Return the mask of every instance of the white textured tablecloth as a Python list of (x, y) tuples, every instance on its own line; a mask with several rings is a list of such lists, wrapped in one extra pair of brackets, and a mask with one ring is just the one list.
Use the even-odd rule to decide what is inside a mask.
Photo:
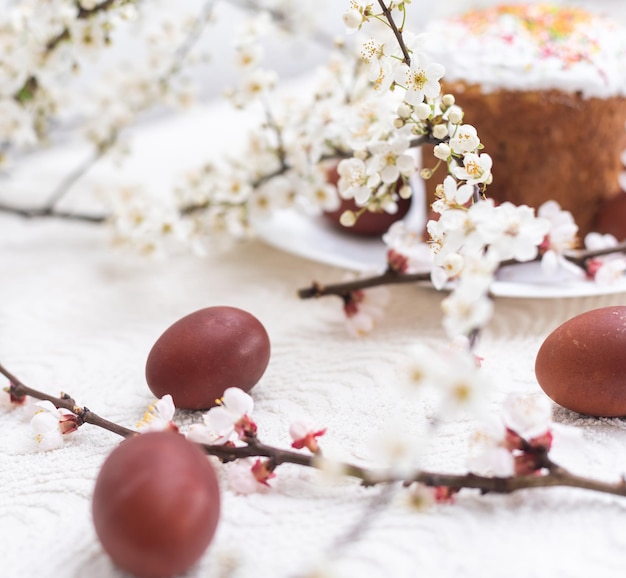
[[(233, 305), (250, 311), (266, 325), (273, 346), (269, 368), (253, 392), (259, 434), (267, 442), (287, 447), (290, 421), (307, 413), (328, 430), (322, 446), (348, 461), (368, 461), (370, 440), (396, 406), (420, 423), (429, 417), (429, 405), (409, 405), (396, 398), (392, 385), (400, 376), (412, 342), (442, 340), (438, 293), (407, 286), (391, 288), (392, 302), (374, 334), (357, 341), (346, 334), (338, 300), (298, 301), (294, 290), (315, 280), (340, 280), (341, 270), (300, 259), (254, 241), (224, 254), (155, 261), (113, 250), (102, 227), (55, 221), (28, 221), (0, 214), (0, 361), (30, 386), (55, 394), (63, 390), (100, 415), (133, 428), (153, 398), (144, 380), (144, 362), (153, 343), (166, 327), (187, 313), (212, 305)], [(374, 516), (367, 512), (382, 488), (362, 488), (351, 478), (327, 484), (317, 472), (283, 465), (268, 492), (246, 496), (236, 495), (223, 484), (223, 513), (215, 540), (190, 577), (280, 578), (305, 575), (332, 551), (339, 577), (536, 577), (623, 576), (626, 565), (626, 499), (572, 489), (529, 490), (503, 497), (464, 490), (453, 505), (438, 505), (422, 513), (410, 509), (400, 491), (388, 506)], [(68, 437), (63, 448), (48, 452), (38, 451), (24, 409), (0, 408), (0, 575), (4, 578), (114, 578), (122, 576), (99, 546), (91, 521), (90, 498), (100, 465), (120, 438), (87, 424)], [(624, 295), (556, 300), (498, 299), (496, 314), (480, 345), (487, 370), (498, 375), (496, 402), (510, 392), (537, 392), (532, 365), (540, 343), (553, 328), (573, 315), (595, 307), (626, 302)], [(613, 481), (626, 472), (626, 423), (621, 419), (590, 419), (556, 408), (556, 421), (575, 425), (583, 433), (577, 452), (568, 452), (566, 466), (579, 473)], [(463, 472), (466, 441), (474, 422), (461, 418), (442, 428), (436, 442), (425, 451), (423, 466), (447, 472)], [(366, 518), (368, 522), (360, 538), (334, 551), (332, 546)], [(186, 414), (180, 420), (189, 424), (195, 416)]]

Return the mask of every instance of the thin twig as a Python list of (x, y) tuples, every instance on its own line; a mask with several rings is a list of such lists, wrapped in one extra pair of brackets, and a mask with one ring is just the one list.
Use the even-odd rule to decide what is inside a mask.
[(166, 71), (158, 81), (162, 89), (166, 87), (168, 81), (181, 70), (183, 64), (193, 49), (202, 37), (204, 31), (212, 17), (217, 0), (209, 0), (203, 4), (199, 15), (194, 20), (193, 26), (183, 42), (176, 49), (170, 65)]
[(52, 213), (56, 205), (61, 199), (74, 185), (81, 178), (102, 158), (109, 147), (98, 147), (87, 159), (78, 165), (65, 177), (61, 181), (55, 188), (49, 196), (46, 204), (43, 210), (46, 213)]
[(389, 9), (383, 0), (377, 0), (389, 25), (397, 41), (403, 55), (403, 62), (409, 67), (411, 63), (411, 59), (410, 52), (405, 43), (401, 32), (398, 28)]
[(392, 269), (387, 269), (384, 273), (366, 278), (324, 286), (315, 282), (309, 287), (298, 290), (297, 295), (302, 299), (316, 298), (331, 295), (342, 297), (354, 291), (360, 290), (382, 285), (414, 283), (425, 281), (430, 281), (430, 272), (423, 272), (407, 274), (400, 273)]
[(566, 253), (564, 256), (567, 260), (584, 269), (587, 261), (594, 258), (608, 255), (616, 253), (622, 253), (626, 252), (626, 240), (625, 240), (612, 247), (607, 247), (602, 249), (592, 250), (578, 250), (570, 253)]
[(126, 438), (137, 434), (138, 432), (115, 423), (101, 417), (85, 407), (80, 407), (71, 396), (64, 394), (60, 397), (52, 396), (33, 389), (24, 384), (22, 381), (10, 372), (0, 363), (0, 373), (6, 377), (10, 383), (8, 390), (11, 395), (14, 399), (22, 399), (26, 396), (30, 396), (37, 399), (50, 401), (58, 408), (63, 408), (68, 410), (75, 414), (80, 420), (80, 424), (87, 423), (94, 425)]
[(0, 203), (0, 212), (6, 213), (29, 219), (34, 218), (52, 218), (71, 221), (76, 221), (96, 224), (100, 224), (106, 221), (109, 217), (102, 215), (92, 215), (86, 214), (47, 208), (22, 208), (11, 205)]
[[(383, 285), (412, 283), (430, 281), (430, 273), (426, 272), (407, 274), (388, 269), (382, 274), (365, 277), (352, 281), (326, 285), (314, 281), (310, 286), (297, 290), (297, 296), (303, 299), (316, 298), (327, 296), (338, 296), (343, 297), (351, 292)], [(564, 258), (584, 270), (587, 262), (591, 259), (617, 253), (626, 253), (626, 241), (621, 241), (617, 246), (596, 250), (582, 250), (564, 254)], [(510, 260), (501, 263), (500, 267), (523, 264), (523, 262)], [(538, 256), (534, 261), (540, 260), (542, 256)]]

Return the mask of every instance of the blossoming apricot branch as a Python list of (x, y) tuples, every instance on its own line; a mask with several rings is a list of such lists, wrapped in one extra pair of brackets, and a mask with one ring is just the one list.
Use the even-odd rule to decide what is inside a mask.
[[(306, 453), (283, 449), (262, 443), (257, 435), (257, 427), (251, 416), (253, 404), (251, 398), (240, 390), (231, 389), (226, 391), (223, 403), (205, 414), (204, 423), (192, 425), (186, 437), (201, 445), (207, 454), (217, 457), (224, 462), (240, 462), (247, 476), (245, 486), (234, 484), (234, 489), (244, 492), (255, 490), (255, 485), (268, 486), (277, 467), (283, 464), (291, 464), (325, 470), (359, 479), (365, 485), (400, 483), (407, 487), (432, 489), (432, 500), (447, 501), (462, 489), (476, 489), (483, 493), (510, 493), (523, 489), (561, 486), (579, 488), (626, 497), (626, 483), (624, 479), (614, 483), (600, 481), (577, 475), (554, 463), (549, 456), (553, 436), (552, 425), (546, 417), (545, 405), (535, 406), (527, 400), (511, 402), (504, 412), (505, 422), (487, 435), (483, 431), (479, 437), (487, 449), (481, 456), (498, 475), (490, 476), (472, 473), (462, 474), (449, 474), (417, 470), (406, 474), (393, 469), (372, 469), (359, 465), (332, 461), (324, 458), (317, 439), (327, 431), (305, 422), (294, 423), (290, 431), (294, 448), (310, 450)], [(69, 434), (86, 423), (100, 427), (123, 437), (140, 435), (142, 428), (134, 430), (104, 419), (85, 407), (80, 407), (68, 394), (57, 397), (30, 388), (0, 364), (0, 373), (11, 382), (7, 390), (14, 403), (22, 403), (28, 395), (63, 411), (57, 418), (57, 426), (62, 434)], [(156, 411), (161, 413), (155, 429), (178, 429), (172, 422), (175, 407), (164, 397)], [(208, 443), (201, 441), (211, 435), (219, 442)], [(145, 420), (145, 431), (153, 429), (149, 418)], [(53, 413), (44, 404), (43, 409)]]
[[(297, 293), (301, 299), (317, 298), (327, 296), (338, 296), (344, 299), (349, 297), (350, 293), (384, 285), (420, 283), (429, 283), (431, 279), (430, 271), (406, 273), (403, 268), (390, 264), (383, 273), (348, 281), (329, 284), (322, 284), (314, 281), (310, 286), (299, 289)], [(591, 276), (597, 271), (598, 265), (597, 258), (626, 253), (626, 240), (602, 248), (594, 249), (581, 249), (564, 254), (563, 258)], [(513, 265), (517, 262), (515, 261), (501, 263), (500, 267)], [(535, 258), (536, 262), (541, 259), (541, 254)], [(394, 259), (393, 255), (389, 258)]]
[[(182, 71), (182, 67), (211, 17), (216, 0), (206, 0), (189, 29), (181, 31), (181, 40), (172, 42), (175, 28), (172, 22), (161, 33), (168, 36), (167, 41), (155, 42), (152, 36), (160, 32), (148, 32), (146, 42), (148, 56), (159, 62), (140, 74), (136, 70), (126, 74), (120, 66), (104, 88), (95, 96), (85, 94), (79, 102), (73, 103), (73, 94), (69, 88), (66, 94), (61, 87), (50, 86), (51, 79), (63, 78), (69, 66), (74, 72), (82, 67), (84, 59), (106, 49), (111, 43), (111, 34), (120, 24), (134, 21), (140, 8), (135, 0), (105, 0), (99, 3), (92, 0), (77, 2), (57, 0), (56, 5), (44, 10), (33, 12), (27, 1), (12, 7), (1, 24), (2, 34), (1, 40), (7, 54), (17, 53), (15, 60), (17, 64), (0, 62), (6, 91), (0, 95), (0, 108), (6, 121), (0, 127), (3, 145), (0, 150), (0, 165), (11, 150), (36, 145), (47, 137), (49, 126), (57, 124), (56, 115), (71, 107), (81, 116), (85, 135), (95, 146), (92, 154), (67, 175), (54, 189), (42, 207), (25, 208), (0, 202), (0, 211), (14, 214), (27, 218), (49, 217), (95, 223), (110, 221), (108, 215), (83, 213), (58, 208), (57, 204), (76, 182), (119, 143), (120, 133), (142, 113), (163, 101), (186, 100), (186, 95), (177, 93), (175, 82)], [(133, 93), (133, 98), (110, 98), (114, 80), (120, 82), (126, 94)], [(161, 58), (157, 54), (156, 47), (162, 48), (172, 43), (171, 51)], [(97, 98), (101, 100), (95, 111), (89, 108)]]
[(2, 365), (0, 363), (0, 373), (8, 379), (10, 384), (7, 390), (13, 403), (20, 404), (24, 402), (28, 396), (36, 399), (50, 402), (58, 409), (62, 409), (70, 411), (75, 417), (74, 422), (77, 427), (87, 423), (100, 427), (123, 437), (128, 437), (135, 434), (135, 431), (102, 418), (87, 408), (79, 406), (73, 398), (65, 393), (57, 397), (32, 389), (26, 385)]

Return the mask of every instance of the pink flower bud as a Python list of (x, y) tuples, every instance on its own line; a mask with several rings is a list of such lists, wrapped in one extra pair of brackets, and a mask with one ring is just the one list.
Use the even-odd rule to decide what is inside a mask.
[(256, 423), (247, 415), (243, 415), (234, 425), (234, 429), (240, 439), (244, 440), (256, 437), (257, 427)]
[(62, 434), (68, 434), (73, 432), (77, 430), (80, 425), (82, 425), (80, 418), (72, 413), (68, 413), (66, 414), (62, 414), (59, 420), (59, 428)]
[(389, 249), (387, 253), (387, 264), (390, 269), (395, 271), (399, 273), (406, 273), (408, 269), (408, 257), (393, 249)]
[(257, 482), (269, 487), (269, 480), (275, 477), (276, 475), (273, 471), (273, 469), (269, 460), (262, 461), (258, 458), (253, 465), (251, 469), (253, 475)]
[(296, 449), (301, 449), (306, 448), (313, 453), (319, 453), (320, 449), (317, 439), (326, 433), (326, 428), (317, 430), (310, 421), (302, 420), (293, 423), (290, 427), (289, 432), (292, 439), (293, 440), (292, 447)]

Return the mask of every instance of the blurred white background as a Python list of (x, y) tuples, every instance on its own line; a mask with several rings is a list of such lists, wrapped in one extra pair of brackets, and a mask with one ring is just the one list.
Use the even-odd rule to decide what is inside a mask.
[[(194, 76), (201, 86), (200, 94), (205, 98), (217, 97), (236, 80), (236, 74), (233, 68), (233, 52), (232, 45), (237, 29), (245, 21), (247, 12), (241, 6), (246, 4), (245, 0), (217, 0), (213, 20), (205, 32), (201, 44), (202, 50), (211, 55), (210, 62), (196, 69)], [(279, 36), (267, 43), (267, 65), (276, 70), (281, 77), (290, 77), (309, 72), (326, 60), (329, 50), (328, 44), (312, 41), (304, 35), (294, 38)], [(414, 0), (409, 8), (410, 18), (409, 30), (419, 31), (430, 19), (444, 17), (470, 9), (503, 3), (495, 0)], [(344, 34), (342, 15), (349, 5), (349, 0), (294, 0), (294, 5), (313, 5), (313, 17), (308, 24), (321, 32), (328, 38)], [(610, 15), (626, 23), (626, 0), (551, 0), (553, 4), (586, 7), (598, 13)], [(176, 18), (185, 13), (191, 15), (199, 13), (205, 1), (201, 0), (179, 0), (176, 4)], [(127, 47), (122, 37), (115, 50), (118, 54), (128, 57)], [(508, 0), (508, 3), (525, 3), (521, 0)]]
[[(234, 28), (245, 16), (245, 12), (235, 6), (236, 2), (219, 2), (216, 9), (216, 24), (207, 33), (206, 45), (210, 46), (209, 52), (215, 56), (209, 66), (210, 76), (202, 79), (202, 93), (206, 96), (218, 96), (223, 88), (233, 82), (232, 59), (230, 47)], [(268, 47), (268, 63), (280, 73), (281, 77), (288, 77), (306, 72), (324, 62), (328, 51), (319, 44), (313, 43), (303, 38), (292, 41), (285, 38), (276, 38)], [(418, 32), (429, 19), (444, 17), (474, 8), (506, 3), (528, 3), (528, 0), (509, 0), (505, 2), (493, 0), (413, 0), (409, 9), (411, 19), (410, 28)], [(329, 36), (343, 34), (342, 14), (349, 5), (349, 0), (294, 0), (299, 4), (314, 3), (317, 20), (313, 24)], [(626, 0), (551, 0), (554, 5), (581, 6), (598, 13), (610, 16), (620, 20), (626, 24)], [(183, 0), (188, 5), (198, 5), (197, 0)]]

